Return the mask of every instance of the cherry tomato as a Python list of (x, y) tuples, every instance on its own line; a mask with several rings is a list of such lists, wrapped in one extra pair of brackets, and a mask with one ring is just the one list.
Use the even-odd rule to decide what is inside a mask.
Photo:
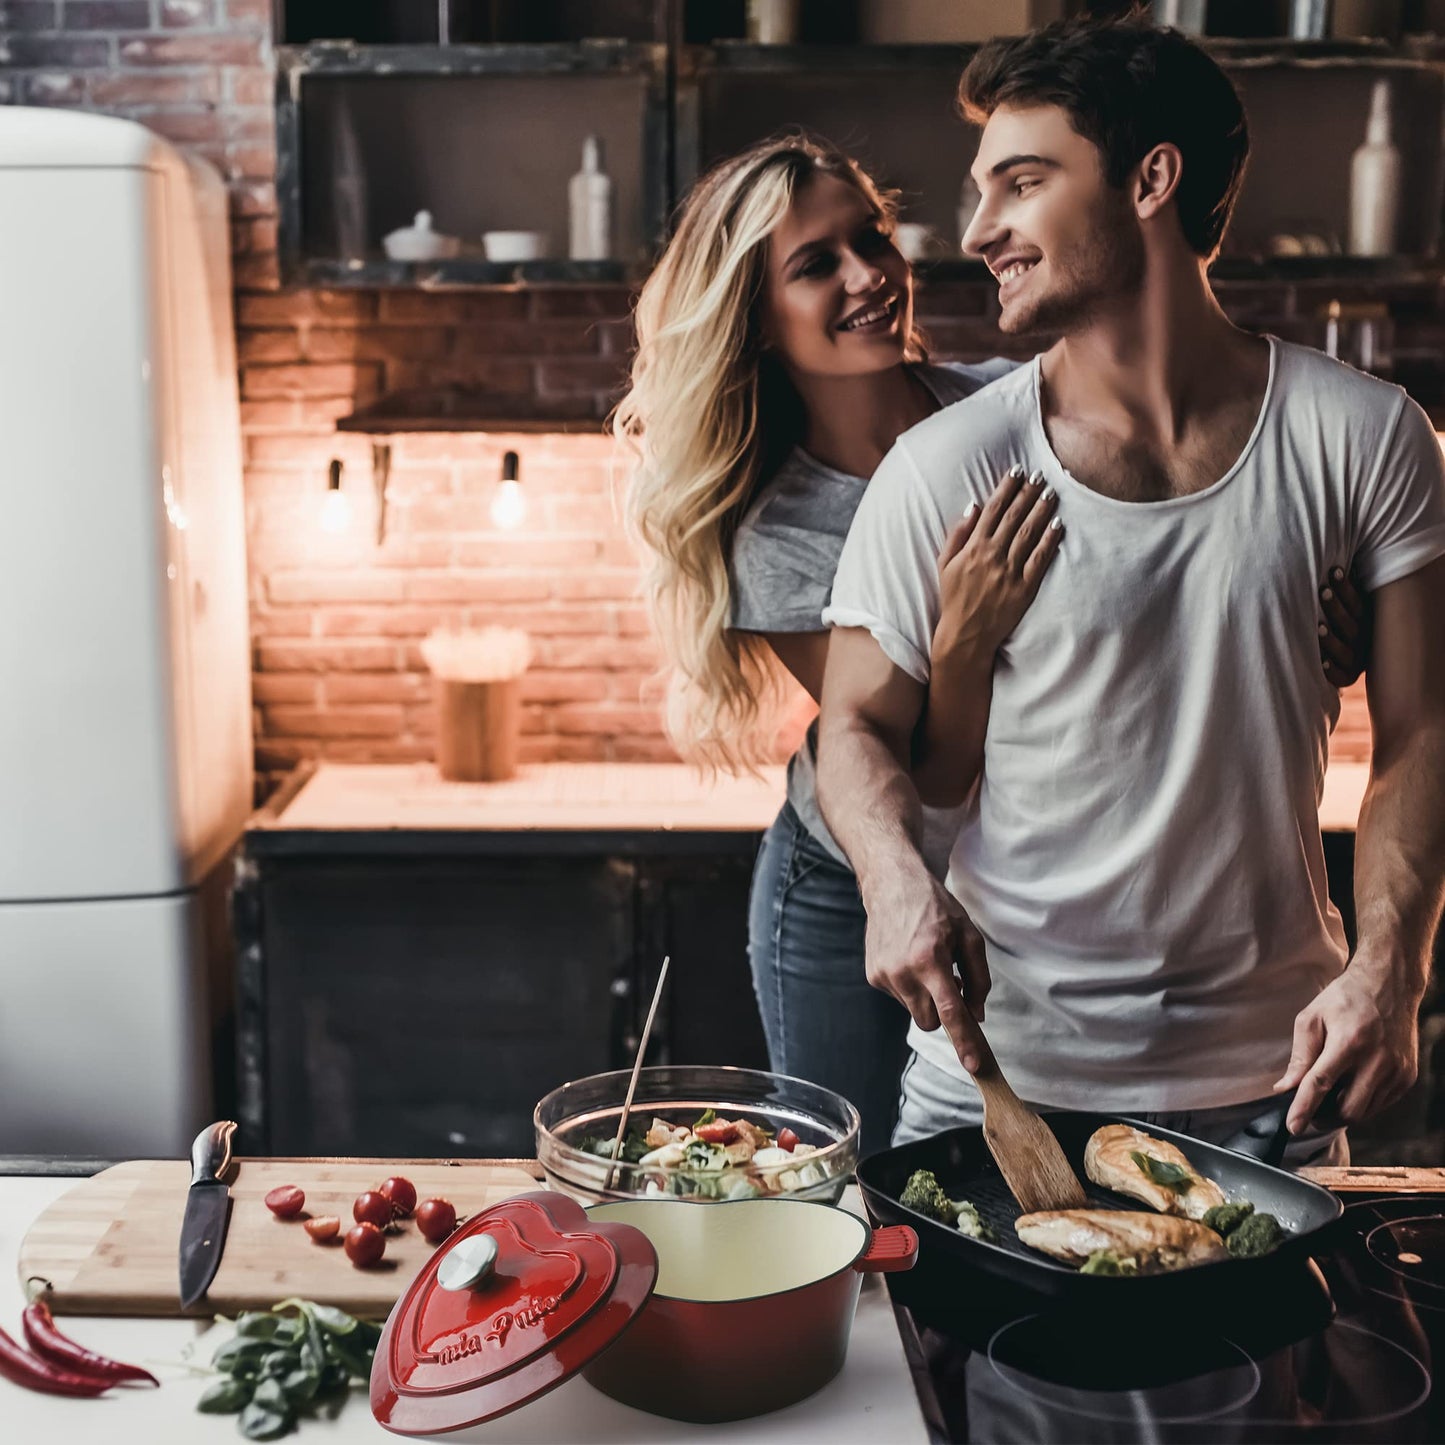
[(356, 1198), (353, 1207), (353, 1217), (359, 1223), (369, 1223), (380, 1229), (384, 1229), (391, 1222), (393, 1213), (391, 1202), (381, 1193), (374, 1191), (367, 1191)]
[(311, 1238), (318, 1242), (327, 1242), (336, 1238), (340, 1228), (340, 1221), (338, 1217), (332, 1216), (312, 1217), (305, 1222), (304, 1227)]
[(296, 1185), (283, 1185), (275, 1188), (266, 1194), (264, 1203), (279, 1218), (288, 1219), (295, 1218), (303, 1210), (305, 1202), (304, 1192)]
[(457, 1216), (454, 1206), (445, 1199), (428, 1199), (416, 1208), (416, 1220), (419, 1231), (427, 1241), (435, 1244), (445, 1240), (456, 1226)]
[(380, 1187), (379, 1192), (391, 1203), (394, 1213), (400, 1217), (407, 1217), (412, 1213), (417, 1202), (417, 1192), (414, 1185), (404, 1177), (396, 1176), (387, 1179)]
[(778, 1132), (776, 1143), (779, 1148), (791, 1153), (800, 1141), (798, 1136), (790, 1127), (785, 1127)]
[(345, 1252), (356, 1267), (367, 1267), (376, 1263), (382, 1258), (385, 1250), (385, 1238), (380, 1229), (367, 1221), (355, 1225), (348, 1231), (344, 1243)]
[(716, 1121), (711, 1123), (696, 1126), (695, 1132), (700, 1139), (712, 1144), (725, 1145), (732, 1143), (739, 1137), (740, 1131), (737, 1124), (731, 1121)]

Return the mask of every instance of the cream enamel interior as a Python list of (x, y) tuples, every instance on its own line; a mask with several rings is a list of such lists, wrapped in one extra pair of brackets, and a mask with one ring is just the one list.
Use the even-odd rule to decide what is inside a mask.
[(659, 1270), (656, 1294), (673, 1298), (717, 1302), (775, 1294), (816, 1282), (851, 1264), (866, 1248), (870, 1231), (864, 1222), (848, 1212), (827, 1205), (791, 1200), (750, 1200), (699, 1205), (681, 1200), (633, 1201), (590, 1207), (589, 1217), (601, 1221), (633, 1225), (648, 1237), (658, 1254)]

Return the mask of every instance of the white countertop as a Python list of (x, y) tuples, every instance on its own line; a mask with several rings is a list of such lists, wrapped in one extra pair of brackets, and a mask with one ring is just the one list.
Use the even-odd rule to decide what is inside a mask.
[[(514, 779), (497, 783), (444, 782), (431, 764), (322, 764), (277, 815), (261, 814), (253, 827), (330, 830), (451, 829), (513, 831), (632, 830), (763, 831), (772, 822), (785, 796), (784, 769), (767, 768), (761, 777), (703, 779), (695, 769), (681, 764), (562, 763), (524, 766)], [(1369, 773), (1368, 765), (1336, 761), (1327, 771), (1320, 817), (1324, 831), (1354, 831)]]
[[(753, 1420), (704, 1427), (668, 1421), (620, 1405), (577, 1378), (502, 1420), (437, 1439), (519, 1445), (684, 1445), (688, 1442), (766, 1441), (768, 1445), (925, 1445), (927, 1434), (885, 1288), (878, 1276), (865, 1276), (846, 1367), (824, 1390), (790, 1408)], [(194, 1404), (208, 1381), (184, 1368), (180, 1353), (200, 1337), (204, 1327), (189, 1320), (69, 1317), (60, 1319), (61, 1329), (85, 1346), (150, 1368), (162, 1381), (162, 1389), (126, 1388), (91, 1401), (32, 1393), (0, 1377), (0, 1437), (9, 1445), (105, 1440), (108, 1445), (185, 1445), (240, 1441), (234, 1417), (198, 1415)], [(0, 1177), (0, 1326), (17, 1339), (24, 1296), (15, 1272), (20, 1242), (34, 1218), (73, 1183), (74, 1179)], [(346, 1442), (398, 1440), (373, 1421), (364, 1390), (357, 1389), (336, 1421), (307, 1420), (288, 1439)], [(199, 1363), (207, 1362), (220, 1333), (195, 1351)]]

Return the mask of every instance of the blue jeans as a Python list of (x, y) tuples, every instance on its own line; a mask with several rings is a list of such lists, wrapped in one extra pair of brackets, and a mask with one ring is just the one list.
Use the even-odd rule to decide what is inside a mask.
[(908, 1055), (908, 1013), (896, 1000), (867, 984), (865, 969), (865, 915), (855, 875), (809, 834), (787, 803), (764, 837), (754, 870), (750, 900), (749, 955), (772, 1071), (805, 1079), (836, 1091), (857, 1106), (862, 1118), (861, 1150), (864, 1154), (887, 1147), (898, 1108), (901, 1072)]

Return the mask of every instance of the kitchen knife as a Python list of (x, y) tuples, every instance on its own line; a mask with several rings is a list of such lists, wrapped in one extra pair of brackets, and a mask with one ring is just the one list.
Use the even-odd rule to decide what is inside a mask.
[(231, 1202), (229, 1189), (221, 1179), (231, 1162), (231, 1139), (238, 1124), (227, 1119), (211, 1125), (197, 1136), (192, 1149), (193, 1172), (181, 1230), (179, 1252), (180, 1303), (183, 1309), (189, 1309), (204, 1295), (215, 1275), (221, 1259), (228, 1222)]

